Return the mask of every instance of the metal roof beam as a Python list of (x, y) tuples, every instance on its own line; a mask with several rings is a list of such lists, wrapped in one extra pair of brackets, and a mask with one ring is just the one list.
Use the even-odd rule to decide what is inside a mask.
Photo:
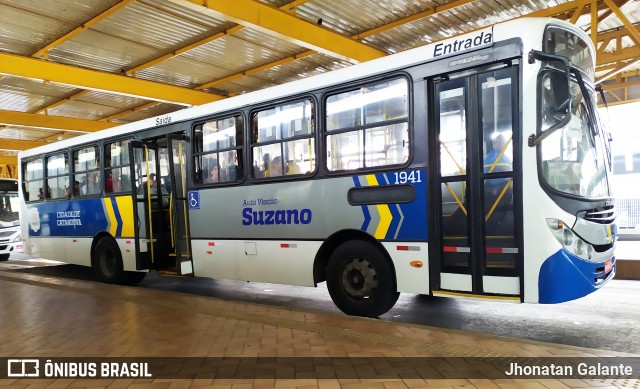
[(47, 129), (55, 129), (59, 130), (83, 132), (82, 133), (99, 131), (116, 126), (116, 124), (106, 122), (47, 115), (27, 113), (14, 111), (0, 110), (0, 124), (23, 126)]
[(354, 36), (353, 38), (358, 40), (363, 39), (369, 36), (377, 34), (396, 27), (419, 20), (465, 5), (473, 2), (476, 0), (454, 0), (456, 1), (451, 1), (445, 4), (439, 5), (416, 14), (405, 17), (384, 25), (365, 31)]
[[(579, 8), (581, 9), (581, 13), (588, 13), (592, 11), (585, 6), (591, 6), (591, 0), (575, 0), (552, 7), (533, 12), (522, 16), (523, 17), (549, 17), (563, 14), (567, 14), (576, 9)], [(572, 13), (569, 17), (574, 15)]]
[(80, 26), (71, 31), (42, 48), (32, 55), (32, 57), (38, 57), (42, 56), (46, 59), (48, 51), (66, 41), (72, 38), (78, 34), (94, 25), (135, 1), (136, 0), (123, 0), (95, 17), (84, 23)]
[(76, 86), (87, 89), (97, 90), (131, 96), (151, 100), (188, 105), (198, 105), (222, 99), (223, 96), (171, 85), (82, 68), (4, 53), (0, 53), (0, 74), (3, 74)]
[(604, 0), (607, 5), (615, 14), (622, 23), (626, 27), (630, 37), (636, 44), (638, 46), (640, 46), (640, 33), (624, 14), (622, 12), (619, 7), (610, 0)]
[(3, 165), (17, 165), (17, 157), (15, 156), (0, 156), (0, 164)]
[[(616, 39), (620, 37), (629, 36), (630, 34), (628, 30), (625, 26), (621, 26), (621, 27), (601, 32), (598, 35), (598, 41), (606, 41), (612, 39)], [(640, 28), (640, 22), (636, 23), (631, 25), (636, 29)]]
[[(372, 35), (377, 34), (404, 24), (412, 22), (450, 10), (475, 1), (476, 0), (456, 0), (451, 2), (395, 21), (357, 34), (350, 38), (360, 40)], [(307, 57), (316, 53), (313, 49), (298, 54), (281, 59), (277, 61), (246, 70), (241, 72), (230, 75), (226, 77), (208, 82), (197, 87), (194, 89), (202, 90), (239, 79), (245, 76), (250, 76), (271, 68), (278, 66), (303, 58)], [(287, 6), (283, 6), (282, 9)]]
[(19, 151), (26, 150), (41, 146), (47, 144), (47, 142), (37, 141), (32, 141), (12, 139), (6, 139), (0, 138), (0, 150), (8, 150)]
[(347, 61), (363, 62), (388, 55), (386, 53), (302, 19), (296, 17), (282, 10), (266, 5), (254, 0), (170, 0), (176, 3), (202, 12), (206, 9), (217, 17), (250, 27), (279, 38)]
[(601, 65), (605, 65), (610, 63), (628, 60), (632, 60), (637, 59), (640, 55), (640, 47), (635, 46), (619, 50), (612, 53), (604, 53), (596, 58), (597, 66)]

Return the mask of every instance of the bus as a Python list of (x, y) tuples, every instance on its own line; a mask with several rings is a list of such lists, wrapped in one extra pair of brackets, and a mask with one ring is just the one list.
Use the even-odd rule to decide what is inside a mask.
[(18, 196), (18, 180), (7, 178), (0, 178), (0, 261), (5, 261), (9, 259), (12, 252), (21, 252), (23, 249), (22, 235), (21, 235), (19, 211), (20, 209), (20, 202)]
[(23, 236), (29, 254), (93, 268), (101, 281), (134, 285), (150, 271), (165, 275), (250, 281), (315, 287), (324, 281), (335, 305), (346, 314), (375, 317), (390, 311), (401, 293), (536, 303), (558, 303), (585, 296), (606, 284), (615, 275), (614, 247), (617, 235), (614, 206), (608, 182), (611, 170), (608, 136), (597, 117), (594, 84), (595, 50), (587, 35), (575, 26), (553, 19), (521, 18), (354, 66), (20, 152)]

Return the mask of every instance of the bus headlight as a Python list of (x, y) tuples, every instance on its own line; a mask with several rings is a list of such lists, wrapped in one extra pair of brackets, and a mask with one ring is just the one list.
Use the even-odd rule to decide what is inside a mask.
[(579, 239), (578, 239), (575, 246), (575, 252), (578, 256), (582, 257), (585, 253), (586, 244), (583, 240)]
[(14, 238), (12, 242), (17, 242), (22, 241), (22, 237), (21, 234), (19, 234), (15, 237), (17, 238)]
[(593, 255), (593, 246), (586, 242), (574, 233), (563, 221), (556, 219), (546, 219), (548, 225), (552, 233), (559, 243), (569, 252), (585, 260), (590, 260)]

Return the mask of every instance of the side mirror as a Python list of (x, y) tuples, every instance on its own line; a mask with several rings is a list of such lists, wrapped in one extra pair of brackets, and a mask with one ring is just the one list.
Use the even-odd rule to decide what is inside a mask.
[(563, 127), (568, 124), (571, 118), (571, 95), (570, 91), (571, 73), (571, 65), (565, 57), (549, 54), (531, 49), (528, 56), (529, 63), (533, 63), (537, 60), (552, 63), (555, 65), (543, 73), (541, 81), (541, 88), (545, 89), (541, 91), (542, 105), (546, 111), (548, 128), (544, 129), (537, 135), (531, 134), (528, 139), (528, 145), (531, 147), (535, 146), (558, 129)]
[(552, 72), (548, 74), (551, 89), (551, 98), (554, 100), (551, 102), (555, 108), (555, 115), (558, 116), (568, 115), (570, 111), (571, 99), (569, 87), (569, 79), (565, 73), (557, 72)]

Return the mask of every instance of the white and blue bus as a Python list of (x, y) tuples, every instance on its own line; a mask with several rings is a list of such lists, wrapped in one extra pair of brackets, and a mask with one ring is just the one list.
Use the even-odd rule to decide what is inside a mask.
[(18, 180), (9, 178), (0, 178), (0, 261), (7, 261), (12, 253), (22, 252), (23, 248), (23, 243), (21, 234), (19, 213), (20, 207), (18, 184)]
[(359, 65), (20, 152), (23, 232), (29, 254), (94, 268), (101, 280), (116, 283), (136, 283), (150, 270), (164, 274), (312, 286), (325, 281), (334, 303), (348, 315), (379, 316), (392, 308), (401, 292), (453, 297), (474, 297), (536, 303), (558, 303), (582, 297), (600, 288), (615, 275), (614, 246), (617, 234), (613, 201), (609, 187), (610, 165), (607, 137), (597, 117), (594, 84), (595, 49), (585, 33), (572, 25), (552, 19), (518, 19)]

